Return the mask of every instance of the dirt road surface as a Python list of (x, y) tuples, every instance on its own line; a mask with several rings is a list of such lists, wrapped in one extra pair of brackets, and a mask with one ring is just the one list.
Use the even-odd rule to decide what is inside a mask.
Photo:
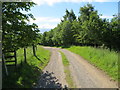
[(47, 49), (51, 51), (51, 56), (50, 61), (43, 71), (43, 73), (40, 78), (39, 83), (37, 86), (37, 88), (63, 88), (68, 86), (68, 84), (66, 82), (65, 78), (64, 67), (62, 63), (62, 59), (61, 55), (58, 51), (58, 50), (54, 48), (45, 47), (43, 48)]
[(80, 56), (69, 51), (64, 49), (61, 49), (61, 51), (65, 54), (68, 59), (70, 63), (70, 67), (71, 73), (73, 77), (74, 82), (75, 82), (77, 87), (80, 88), (117, 88), (117, 83), (116, 83), (112, 81), (110, 81), (110, 78), (106, 75), (105, 74), (105, 73), (99, 70), (95, 67), (89, 63), (81, 57)]
[[(42, 75), (40, 80), (39, 81), (39, 87), (45, 87), (47, 86), (45, 85), (47, 81), (46, 81), (44, 76), (47, 74), (51, 73), (51, 72), (55, 74), (51, 75), (57, 79), (54, 79), (53, 80), (52, 84), (49, 84), (47, 87), (64, 87), (65, 85), (68, 86), (67, 82), (65, 80), (64, 68), (62, 63), (62, 59), (60, 54), (59, 51), (62, 51), (65, 55), (70, 63), (69, 69), (70, 69), (73, 81), (75, 84), (77, 88), (117, 88), (117, 86), (118, 86), (116, 82), (111, 81), (109, 77), (102, 71), (98, 69), (94, 66), (89, 63), (81, 57), (80, 56), (69, 51), (64, 49), (49, 47), (43, 47), (46, 49), (50, 50), (52, 54), (51, 57), (49, 64), (48, 64), (44, 70), (44, 73), (47, 73)], [(58, 79), (58, 81), (56, 81), (54, 80)], [(57, 85), (56, 82), (59, 82)], [(48, 78), (49, 74), (47, 77)], [(51, 83), (50, 81), (49, 83)]]

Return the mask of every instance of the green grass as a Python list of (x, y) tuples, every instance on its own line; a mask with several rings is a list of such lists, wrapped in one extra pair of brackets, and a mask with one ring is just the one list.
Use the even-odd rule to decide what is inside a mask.
[(84, 47), (80, 46), (72, 46), (69, 48), (65, 48), (81, 56), (85, 59), (89, 61), (96, 66), (104, 71), (114, 80), (118, 80), (118, 53), (117, 53), (113, 51), (110, 52), (109, 50), (105, 49), (99, 49), (101, 48), (97, 49), (99, 48), (88, 47), (82, 46)]
[(60, 52), (62, 56), (62, 61), (64, 66), (69, 66), (69, 62), (64, 54), (65, 53)]
[(17, 68), (12, 67), (8, 67), (9, 75), (10, 76), (5, 76), (4, 72), (3, 75), (3, 88), (32, 88), (36, 83), (38, 79), (38, 78), (42, 72), (42, 69), (46, 66), (49, 61), (50, 56), (50, 52), (49, 51), (44, 49), (40, 46), (38, 46), (37, 49), (36, 53), (37, 59), (34, 55), (33, 57), (32, 48), (33, 47), (29, 47), (26, 49), (27, 53), (27, 63), (24, 63), (23, 50), (24, 49), (19, 49), (17, 52), (17, 60), (18, 60), (17, 64)]
[(65, 53), (63, 53), (60, 51), (62, 57), (62, 61), (64, 66), (64, 70), (66, 77), (65, 78), (68, 84), (68, 87), (71, 88), (75, 88), (76, 87), (73, 82), (71, 74), (69, 68), (69, 62), (64, 54)]
[[(28, 47), (27, 50), (27, 63), (31, 65), (33, 65), (40, 68), (41, 69), (45, 68), (43, 67), (46, 66), (46, 62), (47, 64), (50, 56), (50, 52), (47, 50), (46, 50), (40, 46), (38, 46), (37, 48), (36, 57), (37, 55), (38, 59), (34, 56), (33, 57), (32, 47)], [(24, 60), (23, 53), (23, 49), (19, 49), (21, 50), (18, 50), (18, 55), (17, 53), (18, 57), (18, 64), (20, 64), (20, 62)]]

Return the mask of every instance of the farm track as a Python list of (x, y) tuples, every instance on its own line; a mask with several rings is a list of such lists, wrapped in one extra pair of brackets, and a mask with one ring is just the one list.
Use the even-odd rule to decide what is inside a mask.
[(68, 60), (70, 64), (69, 67), (73, 81), (75, 84), (77, 88), (117, 88), (117, 86), (118, 86), (116, 82), (112, 81), (111, 80), (104, 72), (98, 69), (94, 66), (89, 63), (81, 57), (80, 56), (69, 51), (64, 49), (49, 47), (43, 47), (46, 49), (50, 50), (52, 54), (51, 53), (51, 57), (50, 61), (43, 71), (43, 73), (40, 78), (39, 83), (40, 84), (36, 87), (49, 88), (59, 88), (63, 87), (63, 88), (68, 85), (65, 79), (64, 67), (62, 63), (62, 58), (59, 52), (60, 51), (64, 53)]

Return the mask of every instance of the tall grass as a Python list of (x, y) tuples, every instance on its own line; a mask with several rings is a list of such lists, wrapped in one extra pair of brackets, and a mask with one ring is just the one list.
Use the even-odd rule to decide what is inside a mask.
[[(33, 50), (32, 47), (28, 47), (26, 50), (27, 52), (27, 56), (26, 54), (27, 58), (27, 63), (31, 65), (33, 65), (40, 68), (41, 69), (43, 69), (46, 64), (48, 63), (50, 56), (50, 52), (47, 50), (46, 50), (40, 46), (37, 46), (36, 55), (37, 56), (36, 58), (33, 54)], [(18, 65), (19, 64), (21, 63), (21, 60), (23, 63), (24, 59), (24, 54), (23, 49), (19, 49), (17, 52)]]
[(32, 47), (29, 47), (26, 49), (27, 53), (27, 63), (24, 63), (24, 55), (23, 48), (19, 49), (17, 52), (17, 66), (16, 68), (12, 67), (8, 67), (9, 75), (7, 76), (3, 75), (3, 88), (31, 88), (35, 85), (36, 85), (38, 78), (42, 72), (42, 69), (46, 66), (49, 61), (50, 56), (50, 52), (49, 51), (44, 49), (40, 46), (39, 45), (36, 51), (36, 56), (38, 57), (33, 56), (32, 49)]
[(111, 76), (113, 80), (118, 80), (118, 53), (117, 53), (114, 51), (110, 51), (106, 49), (97, 48), (81, 46), (71, 46), (70, 48), (66, 48), (69, 50), (81, 56), (85, 59), (89, 61), (96, 66), (104, 71), (110, 76)]

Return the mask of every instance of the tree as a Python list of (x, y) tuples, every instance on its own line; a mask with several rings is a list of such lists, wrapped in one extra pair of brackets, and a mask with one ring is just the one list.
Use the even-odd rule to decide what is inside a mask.
[(119, 49), (120, 43), (120, 34), (119, 23), (118, 19), (119, 20), (117, 15), (114, 15), (114, 19), (113, 17), (110, 23), (109, 30), (110, 30), (109, 33), (110, 36), (108, 37), (112, 39), (109, 40), (112, 40), (108, 43), (110, 43), (111, 47), (112, 48), (118, 51), (120, 51), (120, 47)]
[[(19, 11), (22, 10), (29, 11), (31, 6), (36, 5), (32, 2), (22, 2), (24, 3), (18, 2), (11, 2), (7, 3), (9, 2), (4, 2), (2, 5), (2, 14), (3, 12), (2, 16), (2, 20), (3, 34), (2, 33), (3, 37), (3, 49), (18, 49), (17, 42), (16, 44), (17, 40), (17, 36), (25, 29), (23, 27), (22, 29), (20, 28), (21, 26), (24, 27), (25, 24), (26, 26), (26, 24), (25, 20), (29, 20), (29, 18), (33, 18), (33, 19), (35, 18), (31, 15), (33, 14), (24, 14)], [(8, 45), (9, 42), (9, 47)]]
[(65, 21), (70, 21), (71, 22), (75, 20), (76, 18), (76, 17), (72, 9), (71, 9), (70, 13), (66, 8), (66, 13), (63, 17), (64, 21), (63, 19), (62, 22)]
[(77, 18), (79, 19), (83, 22), (90, 19), (90, 15), (94, 10), (94, 6), (93, 8), (92, 4), (88, 4), (80, 8), (80, 12), (79, 10), (80, 16)]
[(78, 20), (81, 22), (82, 32), (80, 32), (84, 35), (80, 35), (83, 37), (81, 37), (82, 39), (82, 43), (87, 44), (85, 45), (90, 45), (95, 46), (93, 45), (97, 46), (95, 45), (101, 45), (101, 43), (100, 39), (102, 31), (102, 27), (101, 27), (103, 23), (98, 14), (96, 10), (94, 10), (94, 8), (91, 4), (87, 4), (86, 6), (80, 8), (80, 15)]
[(76, 20), (75, 19), (72, 23), (72, 25), (71, 29), (73, 34), (74, 42), (72, 42), (76, 45), (80, 45), (82, 42), (83, 44), (82, 39), (82, 31), (81, 22), (79, 22)]
[(6, 51), (12, 50), (16, 50), (22, 47), (24, 48), (24, 53), (25, 51), (26, 53), (25, 48), (33, 43), (35, 43), (36, 38), (38, 30), (37, 28), (36, 30), (36, 26), (35, 24), (29, 25), (28, 25), (26, 21), (29, 21), (29, 18), (35, 19), (32, 14), (23, 14), (23, 13), (19, 11), (21, 10), (29, 12), (27, 11), (29, 11), (31, 7), (35, 5), (35, 3), (31, 2), (4, 2), (2, 6), (2, 18), (3, 22), (2, 20), (3, 34), (2, 33), (3, 37), (3, 52)]
[(61, 28), (62, 30), (61, 31), (62, 35), (63, 45), (72, 45), (74, 42), (73, 32), (72, 27), (72, 23), (75, 19), (76, 21), (76, 17), (72, 9), (70, 12), (66, 9), (66, 13), (63, 17), (64, 19), (61, 24)]

